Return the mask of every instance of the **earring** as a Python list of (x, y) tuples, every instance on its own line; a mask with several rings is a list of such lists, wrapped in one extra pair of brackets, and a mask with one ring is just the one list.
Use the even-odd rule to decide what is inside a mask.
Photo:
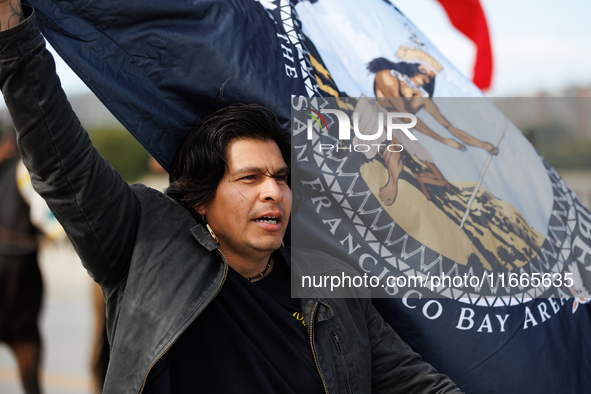
[(210, 234), (217, 243), (219, 243), (218, 239), (214, 232), (207, 222), (204, 215), (200, 215), (202, 216), (202, 219), (206, 225), (206, 227)]

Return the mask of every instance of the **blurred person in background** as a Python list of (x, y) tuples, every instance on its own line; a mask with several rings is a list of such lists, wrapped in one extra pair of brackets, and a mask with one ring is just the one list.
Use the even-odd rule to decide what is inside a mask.
[(41, 198), (33, 191), (28, 174), (21, 161), (18, 153), (14, 132), (3, 126), (0, 141), (0, 341), (7, 343), (13, 352), (17, 361), (21, 381), (27, 394), (40, 393), (39, 374), (42, 346), (38, 321), (42, 303), (43, 283), (37, 259), (38, 255), (40, 230), (51, 239), (61, 236), (61, 228)]
[(0, 341), (8, 344), (16, 358), (23, 387), (27, 394), (40, 394), (39, 371), (41, 355), (41, 340), (38, 322), (42, 302), (43, 284), (37, 260), (38, 245), (36, 236), (37, 230), (30, 220), (30, 209), (22, 197), (18, 189), (16, 176), (19, 159), (14, 134), (4, 132), (0, 145)]

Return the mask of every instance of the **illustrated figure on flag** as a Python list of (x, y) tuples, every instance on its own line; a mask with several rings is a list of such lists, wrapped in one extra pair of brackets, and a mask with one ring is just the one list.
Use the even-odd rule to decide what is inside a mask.
[[(379, 197), (385, 209), (395, 222), (416, 239), (433, 250), (463, 265), (482, 268), (491, 271), (493, 266), (502, 267), (509, 271), (522, 266), (535, 257), (545, 238), (537, 231), (530, 227), (518, 210), (497, 198), (487, 190), (474, 190), (475, 183), (460, 181), (449, 182), (439, 169), (432, 156), (420, 141), (411, 140), (399, 130), (395, 130), (391, 142), (405, 147), (403, 152), (382, 149), (378, 152), (377, 146), (387, 141), (385, 131), (363, 155), (370, 161), (360, 164), (360, 173), (374, 194)], [(435, 72), (443, 69), (440, 63), (424, 50), (403, 45), (396, 52), (399, 63), (395, 63), (381, 57), (369, 61), (368, 70), (375, 74), (373, 89), (378, 101), (359, 100), (354, 111), (358, 113), (361, 132), (372, 135), (378, 127), (376, 112), (406, 112), (418, 115), (415, 130), (447, 146), (462, 151), (467, 147), (452, 138), (443, 138), (420, 118), (421, 114), (435, 120), (434, 126), (444, 129), (467, 145), (484, 149), (491, 155), (498, 155), (499, 147), (474, 137), (452, 125), (442, 114), (434, 100), (429, 99), (435, 88)], [(402, 193), (397, 203), (399, 177), (403, 176), (403, 188), (417, 182), (423, 195), (416, 194), (413, 186)], [(478, 213), (467, 216), (468, 224), (461, 234), (457, 231), (458, 225), (464, 227), (462, 216), (470, 210)], [(455, 234), (457, 239), (452, 243), (438, 235), (442, 233)], [(413, 33), (411, 37), (414, 43), (424, 46)], [(416, 225), (416, 217), (425, 217), (422, 225)], [(475, 129), (480, 125), (474, 121), (468, 126)], [(465, 110), (457, 106), (451, 110), (460, 111)], [(379, 154), (382, 160), (372, 160)], [(353, 144), (359, 143), (359, 139), (355, 137)], [(440, 216), (437, 209), (448, 217)], [(432, 145), (432, 151), (439, 148)]]
[[(494, 197), (490, 192), (477, 190), (475, 202), (468, 209), (468, 203), (476, 185), (471, 182), (448, 181), (438, 168), (429, 152), (417, 141), (411, 140), (399, 130), (394, 130), (392, 143), (404, 147), (403, 152), (391, 151), (383, 147), (379, 153), (382, 160), (377, 160), (378, 154), (377, 144), (384, 143), (386, 133), (382, 133), (382, 138), (374, 141), (373, 148), (362, 154), (370, 161), (360, 164), (360, 173), (374, 194), (379, 197), (385, 209), (396, 223), (426, 245), (436, 251), (445, 250), (445, 245), (439, 243), (439, 236), (424, 236), (431, 233), (416, 225), (416, 216), (432, 215), (439, 218), (437, 225), (443, 227), (442, 231), (454, 232), (454, 226), (459, 226), (465, 211), (471, 209), (473, 214), (468, 216), (468, 228), (463, 231), (471, 238), (466, 250), (456, 250), (455, 257), (460, 253), (468, 256), (467, 260), (455, 260), (482, 266), (491, 272), (493, 266), (503, 265), (510, 270), (529, 262), (537, 253), (544, 239), (537, 231), (531, 228), (516, 209)], [(355, 109), (360, 115), (360, 130), (367, 130), (368, 134), (375, 132), (377, 126), (375, 112), (386, 111), (378, 103), (361, 100)], [(394, 206), (398, 192), (398, 182), (402, 175), (403, 188), (416, 183), (412, 178), (416, 179), (423, 196), (407, 188), (400, 196), (401, 200)], [(511, 261), (498, 255), (502, 246), (510, 255), (517, 256), (522, 253), (521, 258), (516, 258)], [(447, 215), (449, 223), (433, 213), (433, 208), (437, 208)], [(481, 220), (474, 219), (475, 211), (480, 213)], [(498, 223), (513, 223), (509, 226), (499, 226)], [(360, 143), (357, 137), (352, 143)], [(432, 104), (431, 100), (421, 99)], [(473, 253), (474, 245), (478, 251)], [(432, 223), (428, 222), (428, 226), (433, 227)]]

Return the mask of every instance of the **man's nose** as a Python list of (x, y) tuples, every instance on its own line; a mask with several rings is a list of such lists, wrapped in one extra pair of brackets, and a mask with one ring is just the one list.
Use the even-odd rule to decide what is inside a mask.
[(275, 178), (270, 176), (265, 179), (262, 186), (261, 197), (262, 200), (267, 201), (271, 200), (275, 202), (280, 202), (283, 198), (283, 192), (280, 186)]

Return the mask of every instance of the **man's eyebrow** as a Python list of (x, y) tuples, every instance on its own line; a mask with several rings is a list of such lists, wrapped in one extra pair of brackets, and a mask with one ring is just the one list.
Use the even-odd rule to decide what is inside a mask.
[(267, 168), (263, 169), (259, 167), (248, 167), (240, 168), (230, 174), (233, 177), (238, 177), (246, 174), (261, 173), (266, 175), (277, 176), (285, 175), (289, 173), (289, 167), (285, 166), (280, 168), (274, 172), (270, 172)]

